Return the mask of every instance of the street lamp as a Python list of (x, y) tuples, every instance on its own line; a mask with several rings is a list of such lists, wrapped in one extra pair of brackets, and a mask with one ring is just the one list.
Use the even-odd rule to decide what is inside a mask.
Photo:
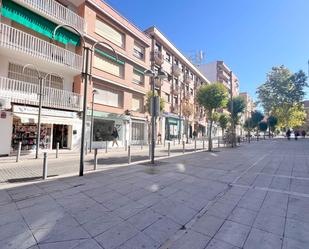
[(40, 144), (40, 139), (41, 121), (42, 103), (43, 84), (43, 79), (41, 74), (36, 66), (32, 64), (26, 64), (23, 68), (22, 73), (24, 74), (25, 69), (29, 67), (30, 67), (34, 68), (37, 73), (39, 82), (39, 103), (38, 120), (37, 126), (36, 143), (36, 149), (35, 158), (38, 159), (39, 148)]
[(233, 73), (234, 72), (230, 71), (230, 100), (231, 118), (232, 134), (232, 147), (234, 147), (236, 139), (234, 138), (236, 137), (234, 133), (235, 127), (235, 125), (233, 117), (234, 108), (233, 104), (234, 106), (233, 99)]
[[(108, 43), (102, 42), (96, 42), (91, 48), (86, 46), (85, 38), (84, 35), (71, 25), (63, 24), (65, 25), (59, 25), (54, 29), (52, 38), (55, 39), (55, 36), (58, 29), (62, 27), (67, 27), (73, 29), (81, 38), (83, 42), (83, 65), (81, 74), (84, 82), (83, 107), (82, 129), (81, 136), (80, 162), (79, 176), (83, 176), (84, 170), (84, 166), (85, 144), (85, 134), (86, 124), (87, 104), (87, 94), (88, 80), (91, 80), (92, 76), (91, 74), (92, 66), (92, 60), (93, 50), (97, 44), (103, 44), (108, 46), (112, 49), (116, 56), (116, 60), (118, 61), (118, 58), (116, 53), (114, 49)], [(90, 65), (89, 62), (89, 58), (90, 60)]]
[(90, 153), (92, 150), (93, 134), (93, 129), (94, 123), (93, 125), (94, 120), (93, 116), (94, 106), (94, 97), (97, 93), (98, 95), (98, 91), (94, 89), (92, 92), (92, 102), (91, 117), (91, 127), (90, 142)]
[(156, 116), (157, 110), (156, 112), (155, 93), (155, 79), (161, 80), (167, 78), (167, 74), (164, 72), (160, 70), (157, 72), (156, 72), (152, 70), (147, 70), (143, 73), (147, 76), (151, 77), (152, 85), (151, 83), (152, 90), (152, 94), (151, 98), (152, 100), (150, 103), (152, 104), (152, 108), (149, 108), (152, 110), (151, 117), (151, 124), (152, 128), (151, 139), (151, 163), (154, 164), (155, 150), (155, 124)]

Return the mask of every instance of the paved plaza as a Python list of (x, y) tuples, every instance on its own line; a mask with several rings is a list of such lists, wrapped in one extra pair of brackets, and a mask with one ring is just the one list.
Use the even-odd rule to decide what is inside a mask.
[(211, 152), (200, 152), (177, 157), (161, 159), (155, 169), (146, 164), (125, 166), (87, 174), (83, 177), (69, 177), (24, 185), (4, 183), (0, 192), (0, 248), (33, 249), (83, 249), (150, 249), (155, 248), (174, 249), (309, 249), (309, 140), (289, 141), (280, 139), (243, 144), (235, 149), (226, 148)]

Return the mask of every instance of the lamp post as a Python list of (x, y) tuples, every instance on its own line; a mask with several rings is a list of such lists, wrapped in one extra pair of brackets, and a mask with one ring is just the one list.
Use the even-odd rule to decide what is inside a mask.
[(94, 97), (97, 93), (98, 95), (98, 91), (94, 89), (92, 92), (92, 101), (91, 116), (91, 127), (90, 142), (90, 153), (92, 150), (93, 134), (93, 129), (94, 123), (93, 125), (94, 119), (93, 115), (94, 107)]
[(36, 66), (32, 64), (26, 64), (23, 68), (22, 72), (24, 73), (24, 72), (26, 68), (30, 67), (34, 68), (38, 75), (39, 85), (39, 103), (38, 120), (37, 126), (36, 143), (36, 149), (35, 158), (38, 159), (39, 149), (40, 143), (40, 139), (41, 121), (42, 103), (43, 84), (43, 79), (41, 74)]
[(230, 100), (231, 104), (230, 102), (231, 107), (230, 105), (231, 111), (231, 119), (232, 135), (232, 147), (234, 147), (235, 139), (234, 135), (235, 135), (234, 133), (235, 125), (233, 117), (234, 112), (233, 99), (233, 73), (234, 72), (230, 71)]
[(155, 99), (155, 79), (161, 80), (167, 78), (167, 74), (164, 72), (160, 70), (157, 72), (156, 72), (152, 70), (147, 70), (143, 73), (145, 73), (145, 75), (151, 77), (152, 95), (151, 97), (152, 101), (150, 102), (152, 106), (150, 109), (151, 109), (151, 124), (152, 128), (151, 137), (151, 163), (154, 164), (155, 150), (155, 130), (156, 112), (157, 114)]
[[(80, 159), (80, 163), (79, 176), (83, 176), (84, 172), (84, 165), (85, 145), (85, 135), (86, 123), (87, 105), (87, 101), (88, 81), (90, 81), (92, 77), (91, 78), (92, 56), (92, 49), (94, 49), (96, 45), (100, 43), (109, 46), (113, 51), (116, 55), (116, 59), (118, 60), (117, 55), (112, 47), (108, 44), (104, 42), (96, 42), (91, 48), (87, 46), (86, 45), (85, 39), (84, 35), (71, 25), (63, 24), (65, 25), (59, 25), (54, 29), (52, 38), (55, 39), (56, 33), (59, 28), (63, 27), (67, 27), (72, 29), (73, 30), (80, 36), (83, 43), (83, 64), (82, 68), (81, 75), (83, 79), (84, 86), (83, 103), (83, 110), (82, 125), (81, 140)], [(90, 58), (90, 62), (89, 64), (89, 60)]]

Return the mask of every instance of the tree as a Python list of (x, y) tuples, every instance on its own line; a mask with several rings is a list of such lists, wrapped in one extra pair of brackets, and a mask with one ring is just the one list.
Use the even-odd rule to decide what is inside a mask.
[(182, 113), (185, 119), (185, 131), (186, 139), (186, 143), (188, 143), (188, 128), (189, 124), (188, 124), (190, 116), (193, 114), (194, 108), (192, 104), (186, 101), (182, 103)]
[(283, 66), (273, 67), (271, 71), (267, 74), (267, 78), (265, 83), (260, 86), (257, 91), (259, 102), (262, 106), (266, 114), (276, 116), (278, 120), (278, 126), (286, 129), (293, 126), (288, 126), (288, 124), (292, 122), (291, 117), (295, 116), (298, 120), (295, 121), (296, 124), (300, 124), (302, 113), (300, 105), (305, 95), (305, 88), (309, 86), (306, 81), (307, 77), (303, 71), (293, 73), (287, 68)]
[(223, 113), (219, 116), (219, 118), (218, 123), (219, 121), (219, 126), (221, 127), (222, 131), (222, 137), (224, 134), (224, 130), (226, 129), (229, 122), (229, 119), (227, 115)]
[(278, 128), (282, 129), (295, 128), (300, 127), (305, 121), (306, 117), (306, 113), (302, 105), (295, 105), (291, 106), (287, 104), (286, 104), (276, 108), (273, 112), (273, 115), (277, 117), (278, 121), (278, 125), (277, 123)]
[(236, 96), (238, 97), (233, 97), (232, 100), (230, 99), (227, 106), (228, 106), (228, 111), (230, 112), (232, 124), (233, 124), (231, 128), (232, 128), (232, 147), (236, 146), (236, 139), (235, 134), (236, 136), (235, 128), (237, 124), (238, 126), (241, 116), (241, 114), (245, 111), (246, 107), (246, 104), (244, 98), (240, 96)]
[(247, 118), (249, 119), (245, 120), (244, 124), (244, 128), (248, 133), (248, 140), (250, 144), (251, 135), (251, 132), (253, 128), (252, 126), (252, 122), (251, 118)]
[(212, 149), (212, 128), (213, 124), (214, 112), (217, 108), (223, 108), (226, 106), (228, 98), (228, 94), (226, 88), (220, 83), (216, 83), (208, 85), (204, 85), (199, 88), (197, 92), (197, 101), (200, 105), (204, 107), (208, 117), (210, 123), (209, 124), (209, 138), (208, 136), (209, 144), (209, 151), (213, 150)]
[(271, 132), (274, 132), (277, 124), (278, 124), (278, 120), (277, 117), (273, 116), (269, 116), (267, 120), (268, 125), (269, 129), (269, 139), (271, 135)]
[(258, 125), (260, 131), (264, 132), (264, 140), (265, 138), (265, 134), (267, 130), (268, 126), (267, 122), (263, 121), (261, 121)]
[(256, 128), (257, 136), (258, 138), (259, 136), (259, 123), (263, 120), (264, 116), (260, 111), (254, 111), (253, 113), (252, 111), (251, 118), (251, 125), (253, 129)]
[[(246, 105), (245, 100), (240, 96), (236, 96), (238, 97), (233, 97), (232, 100), (229, 100), (227, 105), (228, 107), (228, 111), (229, 111), (231, 115), (231, 119), (232, 119), (235, 125), (239, 124), (239, 121), (241, 117), (241, 114), (244, 113), (245, 109), (246, 109)], [(233, 113), (231, 109), (233, 103)], [(231, 103), (232, 101), (232, 105)]]
[[(151, 98), (153, 95), (152, 91), (148, 91), (150, 92), (147, 92), (146, 99), (146, 104), (145, 104), (147, 112), (150, 113), (150, 109), (151, 111), (150, 106)], [(165, 103), (163, 99), (163, 98), (160, 97), (160, 111), (161, 113), (164, 109)], [(154, 96), (158, 96), (158, 95), (156, 92)]]

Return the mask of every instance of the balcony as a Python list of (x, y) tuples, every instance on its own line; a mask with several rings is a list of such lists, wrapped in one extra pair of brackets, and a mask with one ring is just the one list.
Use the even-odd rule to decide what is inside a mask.
[(178, 65), (174, 64), (172, 67), (172, 72), (175, 77), (179, 77), (181, 75), (182, 71), (180, 67)]
[(0, 47), (1, 47), (23, 53), (30, 56), (36, 57), (45, 61), (57, 64), (73, 70), (79, 72), (81, 71), (82, 63), (82, 57), (79, 55), (62, 48), (50, 43), (40, 39), (27, 33), (21, 31), (5, 24), (1, 23), (0, 26)]
[[(39, 105), (39, 85), (21, 81), (19, 81), (3, 77), (0, 77), (0, 97), (8, 99), (12, 102), (16, 103), (34, 105)], [(65, 109), (79, 111), (81, 110), (81, 95), (68, 91), (48, 87), (44, 87), (43, 90), (42, 103), (43, 107), (48, 107), (52, 108)]]
[(57, 2), (53, 0), (15, 0), (15, 2), (20, 4), (34, 11), (35, 12), (42, 14), (41, 15), (53, 20), (54, 21), (59, 24), (65, 24), (73, 26), (75, 28), (82, 33), (86, 32), (85, 31), (85, 27), (86, 27), (84, 18), (81, 17), (77, 14), (71, 10)]
[(175, 105), (171, 107), (171, 112), (177, 114), (178, 114), (179, 110), (179, 108), (177, 104), (173, 104)]
[(189, 77), (191, 76), (186, 76), (184, 80), (184, 83), (188, 85), (189, 85), (194, 81)]
[(184, 99), (189, 101), (191, 97), (191, 95), (189, 91), (186, 91), (184, 94)]
[(178, 85), (174, 85), (174, 88), (172, 85), (171, 90), (171, 91), (173, 95), (178, 95), (180, 93), (180, 89)]
[(164, 57), (161, 51), (154, 51), (153, 54), (153, 59), (156, 64), (161, 66), (164, 62)]

